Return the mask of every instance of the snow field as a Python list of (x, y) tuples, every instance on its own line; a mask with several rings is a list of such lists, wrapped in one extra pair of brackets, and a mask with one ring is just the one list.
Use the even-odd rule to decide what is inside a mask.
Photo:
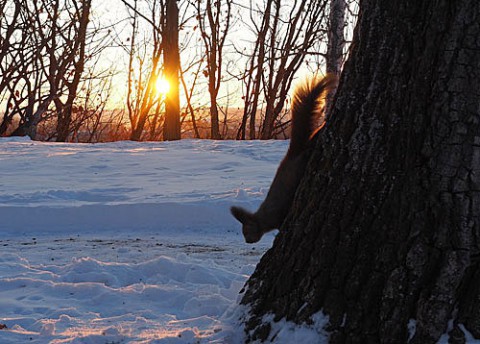
[[(229, 213), (229, 207), (234, 204), (255, 210), (265, 196), (276, 169), (288, 146), (288, 141), (226, 141), (188, 140), (173, 142), (82, 144), (43, 143), (21, 138), (0, 138), (0, 343), (83, 343), (91, 344), (136, 343), (242, 343), (244, 339), (243, 329), (238, 320), (246, 310), (238, 305), (241, 290), (263, 253), (271, 246), (275, 233), (267, 234), (258, 245), (244, 244), (239, 225)], [(283, 321), (273, 325), (272, 340), (277, 343), (326, 343), (326, 337), (322, 330), (326, 318), (320, 315), (313, 326), (297, 326)]]

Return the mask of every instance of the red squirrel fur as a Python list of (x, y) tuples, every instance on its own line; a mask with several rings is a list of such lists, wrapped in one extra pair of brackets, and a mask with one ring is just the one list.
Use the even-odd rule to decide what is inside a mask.
[(312, 80), (297, 89), (293, 97), (292, 110), (292, 127), (290, 144), (286, 155), (279, 166), (268, 193), (264, 201), (256, 212), (252, 213), (240, 207), (233, 206), (230, 210), (233, 216), (242, 223), (242, 232), (247, 243), (254, 243), (259, 241), (264, 234), (281, 226), (287, 214), (307, 164), (309, 156), (306, 151), (310, 141), (319, 129), (315, 124), (323, 109), (323, 99), (336, 82), (335, 76), (328, 75), (322, 78)]

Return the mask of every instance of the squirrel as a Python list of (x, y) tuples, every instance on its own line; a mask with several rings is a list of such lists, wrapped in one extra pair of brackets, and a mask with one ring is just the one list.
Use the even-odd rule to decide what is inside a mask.
[(323, 111), (323, 100), (327, 93), (336, 85), (336, 76), (328, 74), (322, 78), (314, 78), (295, 90), (292, 105), (292, 122), (291, 139), (287, 153), (281, 162), (265, 199), (256, 212), (252, 213), (240, 207), (232, 206), (230, 210), (232, 214), (242, 225), (242, 230), (246, 243), (257, 243), (264, 234), (281, 226), (290, 208), (298, 186), (303, 176), (309, 157), (307, 150), (310, 142), (315, 135), (323, 126), (316, 128), (316, 121)]

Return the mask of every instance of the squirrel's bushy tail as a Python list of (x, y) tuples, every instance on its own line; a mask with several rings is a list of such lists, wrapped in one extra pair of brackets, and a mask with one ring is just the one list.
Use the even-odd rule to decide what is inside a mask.
[(322, 78), (314, 78), (296, 89), (293, 97), (292, 108), (292, 126), (290, 146), (288, 154), (293, 155), (301, 153), (306, 147), (310, 139), (316, 128), (316, 121), (321, 113), (323, 100), (328, 92), (336, 83), (337, 78), (332, 74), (328, 74)]

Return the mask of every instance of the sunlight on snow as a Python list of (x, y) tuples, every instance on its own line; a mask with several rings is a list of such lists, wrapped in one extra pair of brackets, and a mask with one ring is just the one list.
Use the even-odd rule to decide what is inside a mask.
[(0, 323), (6, 327), (0, 331), (0, 344), (31, 343), (90, 343), (95, 344), (133, 342), (138, 343), (239, 343), (243, 332), (237, 321), (242, 310), (238, 308), (239, 293), (264, 252), (271, 246), (275, 234), (271, 233), (256, 245), (245, 245), (238, 222), (230, 215), (229, 207), (234, 204), (255, 210), (265, 196), (278, 164), (288, 148), (288, 141), (251, 142), (182, 140), (178, 142), (120, 142), (101, 144), (71, 144), (41, 143), (22, 138), (0, 138), (2, 177), (0, 181), (0, 224), (2, 253), (0, 260)]

